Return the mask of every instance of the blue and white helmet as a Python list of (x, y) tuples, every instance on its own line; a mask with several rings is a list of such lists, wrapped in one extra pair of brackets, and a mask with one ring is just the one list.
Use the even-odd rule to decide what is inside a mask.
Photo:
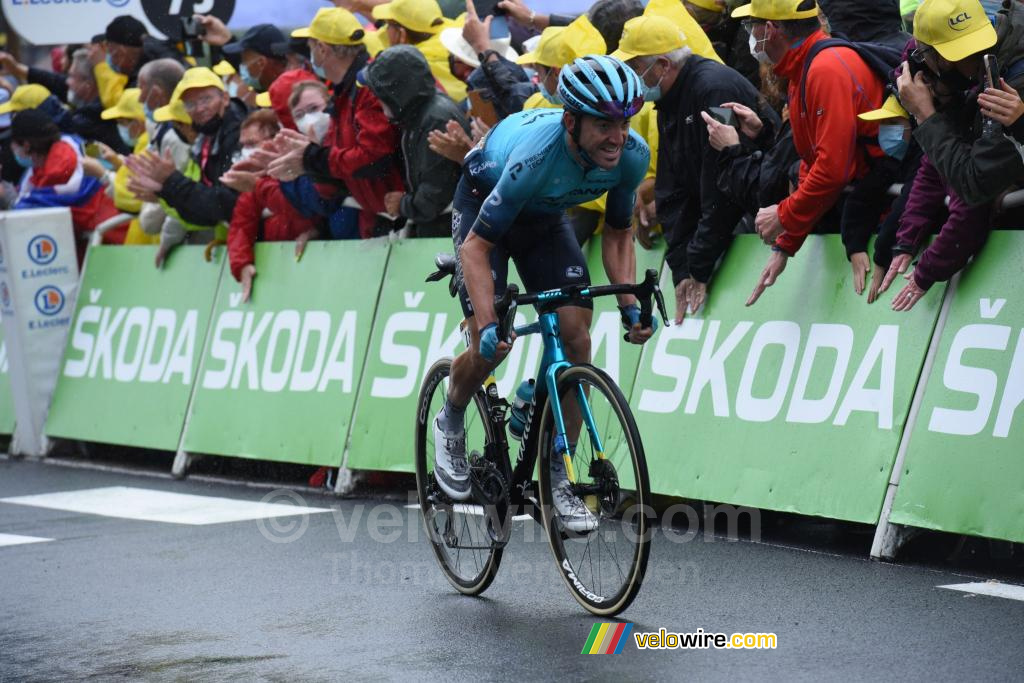
[(570, 111), (611, 120), (621, 120), (630, 118), (638, 113), (644, 104), (644, 89), (643, 82), (633, 69), (615, 57), (599, 55), (588, 55), (575, 60), (561, 69), (559, 78), (558, 93), (565, 108)]

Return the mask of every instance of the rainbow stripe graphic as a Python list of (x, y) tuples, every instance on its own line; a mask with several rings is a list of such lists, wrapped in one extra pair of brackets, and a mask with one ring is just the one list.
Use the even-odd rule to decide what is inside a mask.
[(633, 623), (601, 623), (593, 626), (588, 639), (580, 654), (617, 654), (621, 652), (633, 628)]

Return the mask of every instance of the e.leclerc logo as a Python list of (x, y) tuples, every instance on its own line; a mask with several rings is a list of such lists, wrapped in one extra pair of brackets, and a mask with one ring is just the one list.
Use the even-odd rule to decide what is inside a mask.
[(58, 254), (57, 244), (53, 238), (44, 234), (35, 237), (28, 243), (28, 255), (31, 261), (37, 265), (42, 266), (48, 265), (54, 261)]
[(40, 313), (47, 316), (53, 316), (59, 313), (63, 309), (65, 301), (63, 293), (56, 287), (48, 285), (39, 289), (35, 296), (35, 306)]

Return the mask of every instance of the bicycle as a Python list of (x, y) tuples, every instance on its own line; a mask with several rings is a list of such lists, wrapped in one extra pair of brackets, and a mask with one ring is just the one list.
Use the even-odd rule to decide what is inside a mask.
[[(631, 293), (640, 301), (642, 326), (651, 326), (653, 298), (664, 320), (667, 316), (656, 270), (648, 270), (644, 281), (636, 285), (574, 286), (520, 295), (517, 286), (511, 283), (497, 305), (500, 338), (508, 341), (512, 329), (518, 338), (531, 334), (543, 335), (543, 350), (535, 392), (528, 406), (515, 467), (510, 461), (507, 428), (512, 405), (499, 394), (493, 374), (475, 394), (466, 413), (466, 434), (472, 493), (470, 502), (454, 503), (435, 482), (431, 421), (445, 400), (452, 358), (439, 359), (426, 373), (419, 394), (416, 416), (416, 478), (420, 507), (434, 553), (448, 581), (462, 594), (480, 595), (495, 579), (504, 549), (511, 537), (513, 515), (528, 514), (544, 528), (561, 576), (575, 599), (588, 611), (599, 616), (612, 616), (626, 609), (636, 597), (644, 577), (650, 550), (650, 488), (643, 445), (627, 400), (613, 380), (603, 371), (588, 364), (572, 364), (566, 360), (559, 333), (557, 312), (542, 309), (537, 322), (514, 328), (515, 313), (519, 306)], [(599, 521), (595, 530), (579, 533), (563, 529), (553, 506), (549, 460), (557, 454), (565, 459), (573, 492), (581, 497)], [(455, 297), (455, 256), (443, 253), (434, 260), (438, 270), (426, 279), (436, 282), (450, 275), (449, 292)], [(575, 406), (580, 424), (566, 420), (565, 409)], [(566, 429), (579, 428), (578, 440), (574, 449)], [(534, 467), (539, 463), (539, 483), (533, 480)]]

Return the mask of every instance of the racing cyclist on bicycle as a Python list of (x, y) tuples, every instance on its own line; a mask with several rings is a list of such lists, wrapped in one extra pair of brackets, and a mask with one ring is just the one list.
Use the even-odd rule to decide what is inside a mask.
[[(584, 256), (564, 211), (608, 193), (605, 229), (602, 238), (604, 267), (612, 284), (634, 283), (636, 266), (631, 226), (636, 190), (648, 168), (650, 151), (643, 139), (629, 128), (629, 119), (643, 107), (645, 86), (636, 73), (618, 58), (590, 55), (576, 60), (561, 70), (558, 91), (564, 109), (528, 110), (505, 118), (468, 154), (454, 200), (452, 220), (453, 239), (457, 255), (460, 299), (471, 339), (470, 347), (453, 361), (447, 401), (434, 420), (435, 477), (440, 488), (456, 502), (469, 499), (471, 488), (465, 441), (464, 413), (476, 390), (510, 351), (510, 345), (498, 338), (495, 299), (505, 292), (509, 257), (513, 259), (527, 291), (542, 291), (590, 281)], [(579, 300), (558, 305), (559, 327), (567, 358), (574, 363), (589, 363), (593, 301)], [(596, 528), (597, 518), (571, 490), (562, 457), (550, 458), (553, 500), (561, 521), (570, 531), (585, 532)], [(643, 345), (655, 331), (639, 324), (639, 308), (633, 295), (618, 295), (618, 303), (630, 342)]]

